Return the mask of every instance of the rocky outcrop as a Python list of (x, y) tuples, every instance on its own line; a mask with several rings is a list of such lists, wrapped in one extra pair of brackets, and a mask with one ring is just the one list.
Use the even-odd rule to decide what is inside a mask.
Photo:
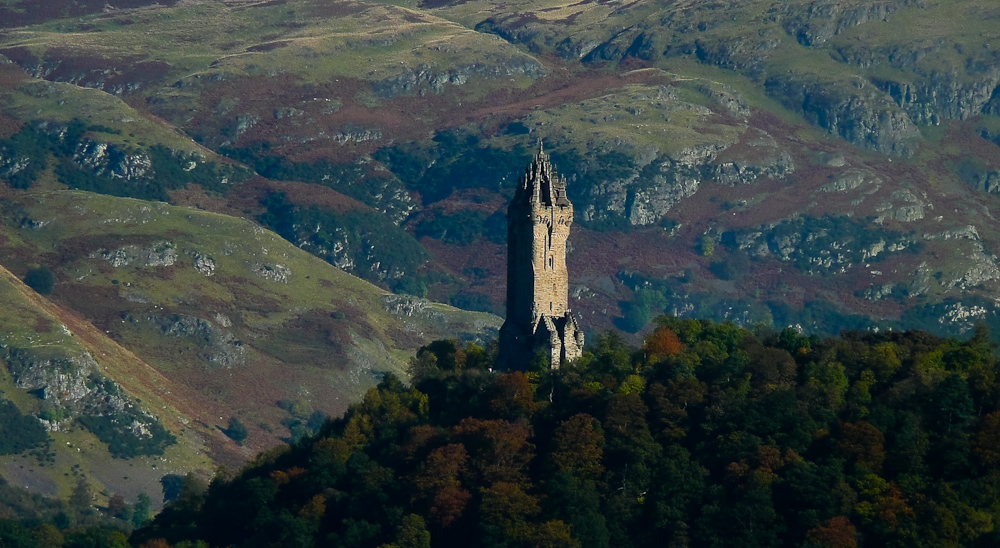
[(424, 315), (431, 306), (431, 302), (422, 298), (406, 295), (398, 295), (392, 294), (383, 297), (383, 308), (390, 313), (397, 316), (410, 317), (418, 317)]
[(99, 249), (89, 254), (89, 258), (100, 258), (109, 262), (113, 267), (118, 268), (127, 266), (150, 267), (168, 267), (177, 263), (178, 255), (173, 244), (167, 241), (160, 241), (147, 246), (131, 244), (123, 246), (113, 250)]
[(693, 195), (704, 182), (708, 181), (730, 185), (751, 184), (760, 178), (781, 179), (795, 171), (794, 161), (789, 153), (777, 145), (776, 141), (763, 131), (755, 130), (731, 151), (726, 145), (714, 144), (690, 146), (670, 155), (659, 155), (653, 150), (651, 156), (644, 151), (625, 148), (632, 157), (634, 166), (627, 177), (601, 181), (586, 190), (587, 198), (580, 209), (582, 219), (589, 222), (624, 221), (633, 226), (646, 226), (658, 223), (665, 218), (669, 210), (682, 200)]
[(89, 139), (83, 139), (76, 148), (72, 158), (81, 167), (98, 176), (129, 181), (136, 181), (152, 175), (152, 161), (147, 154), (133, 150), (126, 150), (118, 146), (96, 141)]
[(255, 263), (251, 266), (251, 270), (259, 277), (266, 280), (282, 283), (287, 283), (290, 278), (292, 273), (291, 269), (284, 265), (276, 263)]
[(908, 238), (892, 231), (871, 227), (861, 222), (845, 217), (803, 217), (789, 219), (753, 230), (734, 233), (734, 240), (739, 248), (746, 251), (750, 256), (760, 258), (773, 257), (781, 261), (791, 263), (804, 272), (811, 274), (830, 272), (843, 273), (858, 264), (883, 259), (887, 254), (897, 253), (909, 248), (912, 243)]
[(220, 322), (217, 314), (216, 322), (194, 316), (179, 314), (162, 316), (151, 315), (147, 317), (146, 321), (157, 325), (165, 336), (184, 338), (197, 344), (201, 351), (201, 357), (210, 364), (227, 369), (244, 364), (246, 359), (246, 349), (241, 341), (236, 338), (231, 331), (224, 327), (224, 323), (232, 323), (223, 315), (224, 320)]
[(861, 188), (875, 187), (876, 189), (880, 187), (882, 183), (882, 179), (867, 171), (854, 169), (850, 169), (839, 174), (829, 183), (823, 186), (819, 189), (825, 192), (843, 192), (852, 191)]
[(341, 145), (352, 143), (361, 143), (369, 141), (381, 140), (383, 135), (382, 130), (378, 128), (358, 128), (349, 126), (329, 137)]
[(717, 161), (701, 170), (710, 178), (719, 183), (733, 186), (752, 183), (761, 177), (779, 181), (795, 171), (794, 161), (789, 153), (778, 145), (775, 139), (762, 130), (752, 129), (749, 136), (744, 138), (740, 147), (730, 151)]
[(938, 319), (938, 323), (945, 326), (956, 328), (959, 333), (964, 333), (972, 329), (986, 318), (988, 314), (996, 314), (996, 310), (988, 310), (983, 306), (975, 304), (966, 305), (961, 302), (955, 302), (947, 305), (943, 315)]
[(981, 242), (973, 242), (971, 251), (965, 257), (968, 267), (958, 275), (943, 284), (947, 287), (957, 288), (966, 291), (989, 281), (1000, 279), (1000, 270), (996, 256), (987, 252)]
[(894, 13), (904, 6), (911, 4), (922, 5), (924, 0), (883, 0), (875, 2), (861, 2), (845, 0), (818, 0), (807, 5), (796, 3), (789, 3), (783, 10), (785, 18), (782, 25), (788, 34), (795, 37), (798, 42), (806, 46), (816, 46), (824, 43), (834, 36), (854, 27), (870, 21), (886, 21)]
[(938, 125), (942, 119), (955, 119), (962, 120), (978, 115), (994, 108), (990, 102), (1000, 80), (1000, 67), (993, 67), (985, 74), (977, 75), (972, 81), (955, 73), (948, 74), (935, 72), (916, 82), (903, 82), (886, 79), (872, 79), (873, 83), (892, 98), (917, 123), (932, 125)]
[(196, 252), (192, 254), (192, 265), (195, 270), (206, 276), (211, 276), (215, 273), (216, 267), (216, 262), (210, 257)]
[(520, 76), (536, 79), (547, 75), (547, 70), (539, 62), (529, 56), (521, 56), (495, 62), (478, 62), (445, 69), (427, 65), (420, 65), (403, 73), (373, 82), (372, 87), (377, 96), (387, 98), (417, 93), (423, 94), (429, 92), (437, 94), (444, 93), (446, 85), (459, 86), (474, 78), (498, 79)]
[(804, 114), (809, 121), (858, 146), (899, 156), (911, 156), (921, 135), (916, 126), (907, 114), (887, 96), (872, 85), (859, 79), (854, 82), (834, 81), (820, 81), (814, 78), (789, 73), (769, 77), (765, 82), (766, 91), (785, 105)]
[[(34, 351), (27, 349), (7, 348), (5, 354), (0, 355), (5, 362), (17, 386), (30, 391), (42, 400), (43, 418), (38, 419), (50, 432), (66, 429), (74, 420), (79, 419), (85, 424), (93, 424), (94, 419), (100, 418), (114, 426), (115, 435), (128, 435), (140, 440), (148, 440), (153, 437), (153, 431), (162, 429), (157, 418), (141, 407), (114, 382), (99, 373), (100, 367), (90, 354), (85, 352), (68, 358), (41, 358)], [(110, 432), (100, 432), (99, 437), (105, 442)]]
[(878, 301), (892, 296), (893, 292), (896, 288), (896, 284), (892, 283), (886, 284), (875, 284), (863, 291), (860, 295), (861, 297), (871, 301)]
[(925, 210), (933, 210), (933, 204), (926, 202), (926, 192), (922, 197), (918, 197), (914, 192), (906, 188), (893, 191), (888, 199), (876, 208), (881, 214), (874, 221), (880, 225), (889, 219), (901, 222), (911, 222), (923, 219), (925, 215)]
[(18, 154), (16, 150), (0, 147), (0, 179), (8, 180), (13, 176), (28, 169), (31, 165), (31, 159), (26, 156)]

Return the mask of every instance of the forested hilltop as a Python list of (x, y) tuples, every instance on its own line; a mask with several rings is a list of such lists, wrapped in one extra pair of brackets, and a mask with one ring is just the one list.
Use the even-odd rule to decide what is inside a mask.
[(315, 437), (265, 453), (233, 477), (216, 479), (207, 488), (190, 479), (181, 496), (131, 538), (132, 545), (291, 546), (397, 547), (457, 546), (712, 547), (997, 546), (1000, 536), (1000, 397), (994, 347), (983, 327), (965, 342), (920, 332), (846, 333), (839, 338), (803, 337), (792, 330), (759, 334), (728, 324), (663, 317), (640, 349), (628, 346), (614, 334), (604, 335), (575, 366), (549, 372), (542, 364), (529, 372), (492, 373), (493, 349), (441, 340), (423, 348), (413, 361), (412, 387), (390, 376)]

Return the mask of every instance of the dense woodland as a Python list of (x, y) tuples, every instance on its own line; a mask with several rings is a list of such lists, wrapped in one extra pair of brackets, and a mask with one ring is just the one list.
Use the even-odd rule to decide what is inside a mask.
[[(640, 348), (631, 347), (613, 332), (597, 339), (577, 364), (551, 372), (541, 357), (518, 372), (492, 372), (496, 347), (440, 340), (423, 348), (412, 361), (412, 385), (388, 375), (343, 417), (327, 422), (317, 434), (268, 451), (237, 473), (220, 472), (209, 485), (193, 477), (172, 481), (166, 510), (131, 534), (130, 546), (152, 548), (209, 546), (407, 548), (439, 546), (540, 547), (918, 547), (997, 546), (1000, 537), (1000, 398), (995, 347), (984, 327), (967, 340), (944, 339), (919, 331), (882, 333), (848, 332), (837, 338), (804, 337), (793, 330), (754, 333), (731, 324), (661, 317)], [(75, 499), (27, 519), (5, 502), (5, 513), (22, 519), (0, 520), (1, 546), (127, 546), (113, 523), (142, 523), (144, 514), (120, 501), (99, 512), (90, 506), (88, 494), (74, 494)]]
[(230, 479), (219, 476), (206, 489), (191, 478), (178, 499), (130, 539), (134, 545), (160, 546), (202, 541), (212, 546), (294, 546), (399, 547), (458, 546), (711, 547), (996, 546), (1000, 537), (1000, 396), (994, 348), (984, 328), (964, 342), (915, 331), (903, 333), (847, 333), (836, 339), (805, 338), (792, 330), (757, 334), (728, 324), (662, 317), (641, 348), (632, 348), (612, 333), (598, 339), (577, 365), (551, 372), (540, 362), (525, 372), (492, 373), (493, 349), (441, 340), (422, 349), (413, 361), (412, 387), (389, 375), (343, 417), (327, 424), (319, 435), (267, 452)]

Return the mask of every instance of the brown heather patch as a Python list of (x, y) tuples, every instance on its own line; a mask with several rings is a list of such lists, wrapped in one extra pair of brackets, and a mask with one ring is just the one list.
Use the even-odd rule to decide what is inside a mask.
[[(254, 281), (238, 276), (224, 276), (217, 279), (217, 283), (225, 286), (232, 294), (234, 300), (244, 311), (258, 313), (265, 317), (269, 314), (286, 310), (282, 299), (262, 295), (252, 292), (246, 288), (255, 286)], [(281, 297), (280, 294), (275, 293), (275, 297)]]
[(368, 332), (363, 337), (371, 337), (374, 333), (366, 323), (362, 322), (351, 326), (347, 319), (340, 320), (333, 318), (329, 312), (324, 310), (311, 310), (287, 322), (279, 328), (271, 330), (266, 338), (252, 342), (253, 346), (271, 355), (276, 359), (291, 365), (307, 365), (330, 369), (337, 369), (348, 361), (346, 352), (350, 346), (352, 327), (359, 327)]
[(299, 12), (306, 17), (320, 18), (325, 19), (329, 18), (348, 17), (368, 10), (371, 6), (360, 2), (344, 1), (328, 2), (330, 1), (314, 1), (303, 7)]
[(32, 325), (32, 329), (37, 333), (42, 334), (51, 332), (54, 325), (53, 321), (47, 318), (41, 316), (37, 316), (35, 323)]
[[(173, 190), (168, 191), (171, 204), (180, 206), (193, 207), (198, 209), (216, 212), (238, 217), (243, 217), (243, 211), (234, 209), (231, 205), (231, 201), (221, 195), (208, 192), (201, 186), (189, 184), (185, 189)], [(242, 195), (242, 193), (234, 192), (230, 194), (238, 194)]]
[[(86, 259), (92, 253), (100, 249), (114, 250), (127, 245), (150, 246), (165, 239), (163, 236), (131, 235), (127, 236), (119, 235), (82, 235), (68, 237), (59, 241), (58, 248), (58, 256), (61, 260), (61, 264), (69, 264), (73, 262)], [(94, 259), (100, 265), (109, 265), (102, 259)]]
[(71, 282), (60, 286), (50, 297), (64, 308), (79, 312), (97, 328), (103, 332), (118, 327), (120, 313), (123, 309), (123, 300), (119, 295), (118, 287), (111, 285), (100, 287)]
[(266, 52), (285, 47), (292, 43), (290, 40), (281, 40), (257, 45), (247, 48), (247, 52)]
[(323, 185), (288, 181), (276, 181), (257, 176), (242, 185), (239, 191), (230, 192), (225, 199), (225, 203), (222, 209), (206, 208), (214, 211), (218, 211), (244, 218), (253, 218), (264, 212), (260, 204), (270, 193), (283, 192), (291, 202), (301, 206), (315, 206), (340, 213), (358, 209), (370, 210), (369, 206)]
[[(13, 89), (30, 79), (28, 74), (22, 69), (15, 63), (0, 64), (0, 92)], [(0, 114), (0, 117), (6, 117)]]
[[(0, 112), (0, 139), (7, 138), (19, 132), (23, 128), (23, 123), (19, 120), (10, 117)], [(5, 87), (0, 82), (0, 91)], [(7, 186), (5, 185), (0, 185), (1, 186)]]
[(268, 181), (259, 187), (266, 193), (277, 192), (284, 192), (289, 200), (300, 206), (315, 206), (341, 213), (352, 210), (372, 210), (369, 206), (332, 189), (318, 184), (291, 182)]
[[(76, 17), (103, 12), (108, 5), (107, 0), (23, 0), (18, 2), (0, 6), (0, 28), (12, 28), (43, 23), (47, 21), (71, 17)], [(179, 0), (115, 0), (114, 7), (118, 10), (123, 10), (154, 6), (160, 6), (169, 7), (177, 4)]]

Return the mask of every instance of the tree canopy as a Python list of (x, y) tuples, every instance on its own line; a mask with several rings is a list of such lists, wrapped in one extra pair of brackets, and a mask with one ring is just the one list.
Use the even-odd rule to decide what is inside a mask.
[(317, 435), (264, 453), (233, 478), (216, 478), (206, 489), (190, 489), (132, 537), (133, 544), (205, 541), (212, 546), (268, 546), (421, 547), (467, 545), (490, 547), (551, 546), (609, 547), (671, 546), (718, 547), (994, 546), (1000, 539), (995, 524), (1000, 515), (1000, 407), (994, 351), (983, 329), (966, 342), (922, 333), (848, 333), (832, 339), (807, 338), (792, 330), (759, 335), (730, 324), (660, 317), (659, 326), (638, 349), (613, 334), (602, 336), (576, 364), (556, 371), (491, 372), (495, 350), (453, 341), (439, 341), (421, 349), (414, 361), (411, 386), (389, 375), (341, 418), (328, 422)]

